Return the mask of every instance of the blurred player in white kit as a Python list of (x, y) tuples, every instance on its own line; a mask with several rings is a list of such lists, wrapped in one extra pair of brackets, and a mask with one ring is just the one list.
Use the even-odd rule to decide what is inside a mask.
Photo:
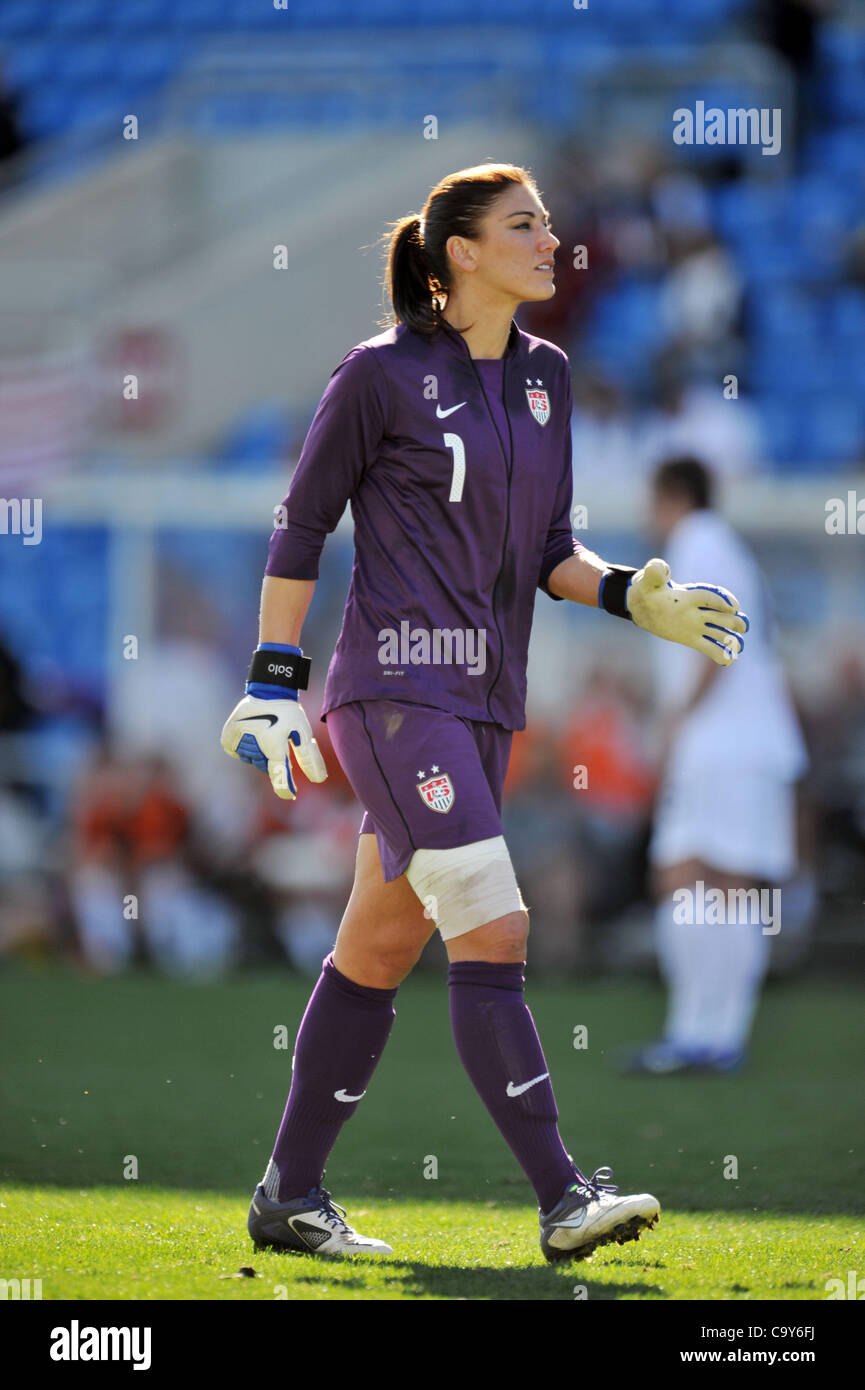
[(772, 938), (782, 926), (782, 893), (775, 892), (796, 870), (796, 782), (807, 769), (807, 755), (780, 664), (773, 650), (769, 604), (765, 584), (755, 560), (739, 536), (713, 508), (713, 479), (708, 469), (696, 458), (680, 457), (661, 464), (652, 477), (651, 524), (673, 572), (706, 572), (736, 593), (751, 619), (747, 655), (717, 681), (718, 668), (692, 649), (665, 646), (655, 664), (656, 688), (665, 734), (666, 753), (649, 852), (656, 907), (656, 941), (661, 969), (668, 988), (668, 1009), (663, 1038), (630, 1056), (626, 1069), (656, 1075), (690, 1071), (729, 1072), (742, 1065)]

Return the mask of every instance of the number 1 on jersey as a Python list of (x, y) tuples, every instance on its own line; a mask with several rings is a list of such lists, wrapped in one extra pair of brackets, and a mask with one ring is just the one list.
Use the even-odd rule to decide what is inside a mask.
[(466, 470), (464, 445), (461, 437), (454, 433), (443, 433), (444, 444), (453, 451), (453, 471), (448, 502), (459, 502), (462, 498)]

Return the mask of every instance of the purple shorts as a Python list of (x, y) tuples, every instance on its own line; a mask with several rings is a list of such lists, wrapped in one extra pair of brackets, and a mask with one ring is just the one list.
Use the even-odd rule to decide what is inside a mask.
[(513, 734), (496, 723), (458, 717), (436, 707), (383, 700), (346, 703), (328, 712), (327, 726), (336, 755), (365, 811), (359, 833), (375, 832), (385, 880), (390, 882), (405, 871), (416, 849), (454, 848), (502, 835), (501, 800)]

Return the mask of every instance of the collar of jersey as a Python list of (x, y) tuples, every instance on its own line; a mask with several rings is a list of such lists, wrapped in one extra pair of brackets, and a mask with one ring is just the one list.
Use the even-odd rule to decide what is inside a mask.
[[(441, 326), (445, 340), (462, 349), (465, 354), (470, 357), (469, 349), (464, 337), (446, 321), (442, 319)], [(512, 319), (506, 348), (503, 360), (515, 354), (519, 349), (521, 334), (516, 322)]]

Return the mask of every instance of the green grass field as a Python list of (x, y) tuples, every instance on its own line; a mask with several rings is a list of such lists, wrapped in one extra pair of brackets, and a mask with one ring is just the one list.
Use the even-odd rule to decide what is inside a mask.
[[(255, 1254), (244, 1230), (249, 1197), (266, 1164), (290, 1079), (291, 1044), (310, 984), (285, 975), (245, 977), (217, 986), (182, 985), (142, 975), (108, 982), (15, 967), (0, 974), (3, 1060), (0, 1165), (0, 1278), (41, 1278), (43, 1299), (574, 1299), (660, 1300), (826, 1299), (826, 1280), (864, 1271), (862, 1066), (865, 1026), (860, 993), (842, 983), (772, 987), (761, 1005), (750, 1066), (737, 1078), (620, 1079), (610, 1065), (619, 1046), (655, 1035), (663, 1007), (659, 989), (635, 981), (529, 987), (527, 997), (540, 1029), (555, 1083), (563, 1133), (584, 1172), (609, 1163), (622, 1189), (655, 1191), (664, 1209), (661, 1224), (638, 1244), (604, 1247), (588, 1262), (551, 1268), (540, 1257), (531, 1192), (459, 1066), (451, 1043), (444, 978), (416, 977), (401, 988), (392, 1039), (364, 1102), (335, 1149), (325, 1182), (359, 1228), (388, 1240), (396, 1254), (382, 1262)], [(588, 1027), (588, 1048), (572, 1046), (577, 1024)], [(275, 1029), (288, 1028), (289, 1050), (274, 1048)], [(123, 1178), (132, 1158), (138, 1161), (138, 1179)], [(254, 1267), (256, 1278), (237, 1276), (241, 1265)], [(739, 1177), (724, 1177), (734, 1156)]]

